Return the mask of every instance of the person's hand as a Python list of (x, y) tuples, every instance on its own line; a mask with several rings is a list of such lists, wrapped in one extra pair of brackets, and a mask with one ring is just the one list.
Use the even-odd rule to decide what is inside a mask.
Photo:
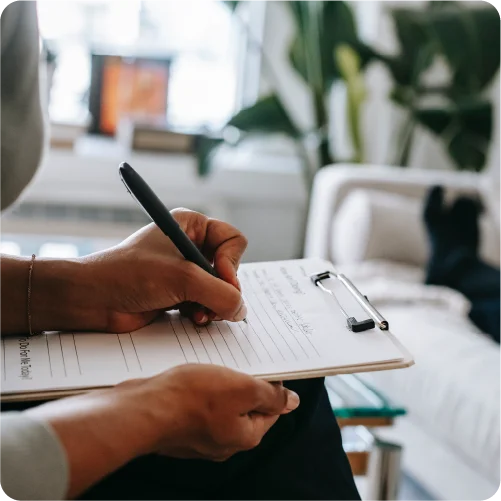
[[(159, 313), (172, 308), (180, 308), (182, 313), (189, 316), (199, 324), (204, 324), (217, 317), (232, 321), (239, 321), (245, 318), (247, 310), (242, 298), (236, 273), (242, 255), (247, 245), (246, 238), (236, 229), (228, 224), (185, 209), (177, 209), (171, 212), (185, 232), (214, 266), (220, 278), (216, 278), (192, 263), (185, 260), (170, 240), (153, 224), (144, 227), (115, 247), (79, 259), (69, 265), (71, 271), (66, 272), (59, 262), (39, 260), (35, 263), (32, 298), (32, 314), (35, 330), (92, 330), (116, 332), (131, 332), (151, 322)], [(67, 292), (60, 285), (68, 283), (63, 277), (68, 275), (71, 286)], [(58, 304), (47, 304), (52, 298), (59, 297)], [(59, 281), (51, 285), (54, 275), (59, 275)], [(63, 310), (65, 317), (54, 325)], [(52, 321), (51, 325), (43, 322), (43, 318)]]
[(226, 368), (210, 365), (183, 365), (151, 378), (127, 381), (113, 388), (53, 402), (26, 411), (33, 417), (49, 423), (65, 449), (70, 469), (70, 498), (77, 495), (104, 476), (137, 456), (152, 453), (159, 453), (178, 458), (199, 458), (222, 462), (238, 452), (254, 448), (280, 416), (293, 410), (299, 405), (299, 396), (279, 384), (272, 384)]
[[(241, 297), (239, 284), (236, 274), (240, 259), (247, 245), (247, 240), (237, 229), (228, 224), (185, 209), (177, 209), (171, 212), (184, 231), (214, 266), (220, 278), (215, 278), (194, 264), (185, 260), (170, 240), (153, 224), (146, 226), (112, 249), (89, 256), (86, 261), (95, 274), (113, 285), (108, 291), (108, 321), (107, 330), (118, 332), (134, 330), (150, 322), (158, 313), (167, 309), (181, 307), (182, 313), (189, 314), (197, 323), (205, 324), (216, 315), (224, 319), (238, 321), (246, 317), (246, 308)], [(192, 303), (199, 303), (211, 311), (206, 311), (192, 307)]]
[(257, 446), (264, 435), (278, 419), (279, 415), (293, 411), (299, 404), (299, 397), (280, 383), (272, 384), (233, 370), (213, 365), (188, 364), (176, 367), (154, 378), (128, 381), (117, 387), (117, 391), (124, 391), (131, 406), (139, 400), (152, 403), (148, 413), (153, 425), (158, 429), (152, 451), (178, 458), (199, 458), (217, 461), (223, 461), (240, 451), (251, 449)]

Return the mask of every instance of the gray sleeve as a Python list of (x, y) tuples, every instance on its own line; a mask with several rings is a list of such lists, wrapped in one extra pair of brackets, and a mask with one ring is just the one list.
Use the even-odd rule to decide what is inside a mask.
[(1, 146), (1, 208), (4, 209), (13, 203), (34, 176), (41, 158), (44, 144), (44, 119), (40, 100), (39, 75), (40, 53), (36, 6), (35, 1), (18, 1), (12, 3), (5, 8), (1, 16)]
[(64, 499), (69, 485), (69, 470), (65, 453), (62, 446), (54, 433), (49, 426), (40, 421), (31, 418), (22, 413), (1, 413), (1, 473), (0, 480), (3, 491), (10, 497), (17, 500), (55, 500)]

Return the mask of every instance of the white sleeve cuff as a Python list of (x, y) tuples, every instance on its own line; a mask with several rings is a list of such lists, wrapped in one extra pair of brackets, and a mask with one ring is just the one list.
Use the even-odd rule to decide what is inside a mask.
[(17, 500), (57, 500), (64, 499), (69, 485), (69, 468), (65, 452), (57, 437), (49, 425), (40, 420), (33, 419), (22, 413), (10, 412), (1, 414), (1, 475), (0, 480), (3, 491), (10, 497)]

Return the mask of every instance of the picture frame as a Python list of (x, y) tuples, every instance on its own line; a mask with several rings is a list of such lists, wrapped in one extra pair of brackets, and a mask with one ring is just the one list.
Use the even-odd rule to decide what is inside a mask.
[(125, 118), (146, 121), (166, 120), (171, 61), (170, 58), (118, 55), (107, 53), (91, 53), (91, 79), (89, 97), (89, 111), (92, 117), (89, 133), (114, 136), (121, 119)]

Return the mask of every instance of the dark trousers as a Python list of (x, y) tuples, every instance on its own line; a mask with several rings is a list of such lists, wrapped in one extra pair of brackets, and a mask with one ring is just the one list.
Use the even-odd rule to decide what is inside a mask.
[(500, 270), (482, 261), (478, 256), (460, 249), (456, 251), (452, 251), (445, 259), (440, 260), (436, 259), (439, 264), (434, 262), (430, 263), (430, 269), (440, 268), (448, 271), (438, 280), (428, 279), (427, 283), (445, 285), (462, 293), (471, 303), (471, 308), (469, 316), (473, 323), (498, 343), (500, 342)]
[(162, 500), (177, 499), (290, 499), (328, 499), (345, 500), (360, 499), (353, 478), (350, 466), (342, 446), (340, 431), (332, 412), (322, 379), (287, 382), (286, 386), (297, 392), (301, 400), (300, 407), (290, 414), (282, 416), (266, 435), (258, 447), (250, 451), (240, 453), (221, 463), (198, 460), (181, 460), (155, 455), (138, 458), (107, 477), (86, 492), (80, 499)]

